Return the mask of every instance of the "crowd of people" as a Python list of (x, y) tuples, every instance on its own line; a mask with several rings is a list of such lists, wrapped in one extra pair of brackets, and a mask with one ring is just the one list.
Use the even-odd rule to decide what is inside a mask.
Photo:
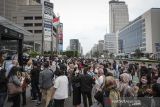
[(20, 67), (17, 59), (12, 59), (12, 61), (9, 65), (5, 66), (5, 61), (1, 57), (0, 64), (0, 107), (5, 107), (6, 101), (13, 102), (12, 107), (21, 107), (21, 103), (23, 106), (27, 105), (26, 98), (26, 90), (30, 89), (31, 96), (31, 100), (36, 102), (36, 107), (45, 102), (45, 107), (49, 107), (51, 105), (55, 105), (52, 107), (64, 107), (66, 99), (71, 96), (72, 100), (72, 105), (75, 107), (81, 107), (83, 104), (83, 107), (128, 107), (132, 106), (141, 107), (160, 107), (159, 100), (160, 102), (160, 64), (154, 65), (148, 64), (147, 66), (144, 62), (138, 63), (132, 63), (125, 61), (104, 60), (79, 58), (64, 58), (52, 57), (48, 58), (39, 56), (35, 58), (30, 58), (24, 61), (24, 66)]

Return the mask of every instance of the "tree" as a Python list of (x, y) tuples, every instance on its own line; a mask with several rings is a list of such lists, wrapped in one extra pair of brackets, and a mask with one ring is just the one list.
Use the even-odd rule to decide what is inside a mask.
[(78, 57), (79, 55), (78, 51), (67, 51), (63, 52), (63, 55), (66, 55), (68, 57)]
[(111, 59), (114, 58), (114, 54), (112, 53), (110, 53), (110, 57)]
[(109, 51), (107, 50), (102, 51), (104, 52), (105, 58), (109, 59), (108, 58)]
[(95, 51), (92, 56), (95, 57), (99, 58), (97, 57), (99, 57), (99, 52), (97, 51)]
[(142, 55), (142, 53), (140, 49), (136, 49), (135, 52), (135, 57), (140, 58)]

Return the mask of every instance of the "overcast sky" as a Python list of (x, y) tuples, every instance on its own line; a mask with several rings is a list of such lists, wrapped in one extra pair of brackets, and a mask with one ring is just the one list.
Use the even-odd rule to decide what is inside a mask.
[[(63, 27), (64, 37), (64, 48), (65, 50), (68, 45), (69, 47), (69, 40), (72, 39), (79, 39), (82, 45), (84, 52), (84, 54), (90, 51), (90, 50), (96, 42), (97, 44), (98, 42), (98, 40), (104, 39), (104, 35), (109, 31), (109, 6), (108, 2), (111, 0), (52, 0), (50, 1), (54, 3), (54, 10), (57, 15), (57, 12), (60, 16), (60, 19), (63, 24), (64, 28)], [(146, 11), (153, 7), (160, 8), (160, 0), (124, 0), (128, 6), (129, 12), (129, 17), (130, 21), (133, 20), (142, 14)]]

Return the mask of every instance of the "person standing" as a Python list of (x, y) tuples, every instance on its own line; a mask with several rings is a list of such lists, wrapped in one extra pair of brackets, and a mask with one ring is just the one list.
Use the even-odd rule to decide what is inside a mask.
[(84, 107), (88, 107), (87, 104), (87, 98), (89, 102), (89, 106), (93, 105), (92, 104), (92, 95), (91, 94), (93, 86), (91, 86), (95, 83), (93, 78), (86, 72), (89, 71), (89, 68), (85, 68), (84, 70), (84, 74), (82, 76), (81, 74), (80, 80), (81, 90), (83, 99)]
[(42, 96), (44, 97), (46, 104), (45, 102), (45, 107), (47, 107), (51, 99), (53, 91), (53, 81), (52, 81), (54, 76), (53, 72), (49, 69), (49, 64), (50, 63), (46, 62), (44, 64), (44, 70), (40, 73), (39, 78), (39, 85), (42, 92)]
[[(12, 67), (10, 71), (8, 76), (9, 80), (9, 82), (14, 84), (20, 87), (22, 86), (21, 82), (17, 75), (18, 71), (18, 69), (15, 65), (14, 67)], [(20, 107), (21, 105), (20, 106), (21, 102), (21, 93), (17, 93), (14, 95), (10, 95), (10, 98), (13, 103), (12, 107)]]
[(38, 67), (38, 63), (36, 62), (33, 63), (33, 68), (30, 73), (31, 77), (31, 81), (32, 91), (31, 89), (32, 95), (32, 101), (38, 100), (37, 104), (38, 106), (41, 102), (41, 94), (39, 86), (39, 76), (41, 69), (40, 71), (40, 67)]
[(64, 102), (67, 97), (68, 99), (68, 86), (69, 82), (67, 77), (68, 76), (64, 75), (65, 70), (64, 72), (64, 69), (60, 68), (59, 71), (56, 72), (58, 72), (57, 75), (58, 76), (55, 80), (53, 90), (53, 94), (52, 95), (54, 99), (54, 107), (64, 107)]
[(71, 81), (73, 89), (73, 103), (74, 107), (80, 107), (81, 101), (81, 93), (80, 80), (80, 70), (79, 72), (78, 68), (75, 68), (74, 72), (72, 74)]
[(4, 69), (0, 69), (0, 107), (4, 107), (4, 103), (7, 96), (7, 78), (5, 76), (5, 70)]

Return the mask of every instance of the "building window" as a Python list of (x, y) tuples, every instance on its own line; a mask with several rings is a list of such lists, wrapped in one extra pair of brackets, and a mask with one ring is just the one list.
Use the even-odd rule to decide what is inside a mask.
[(31, 16), (26, 16), (28, 17), (24, 17), (24, 20), (33, 20), (33, 17)]
[(33, 30), (27, 30), (32, 33), (33, 33)]
[(35, 23), (35, 26), (42, 26), (42, 23)]
[(42, 33), (42, 30), (35, 30), (34, 33)]
[(33, 25), (33, 23), (24, 23), (24, 27), (32, 27)]
[(35, 20), (41, 20), (42, 18), (42, 16), (35, 16)]

